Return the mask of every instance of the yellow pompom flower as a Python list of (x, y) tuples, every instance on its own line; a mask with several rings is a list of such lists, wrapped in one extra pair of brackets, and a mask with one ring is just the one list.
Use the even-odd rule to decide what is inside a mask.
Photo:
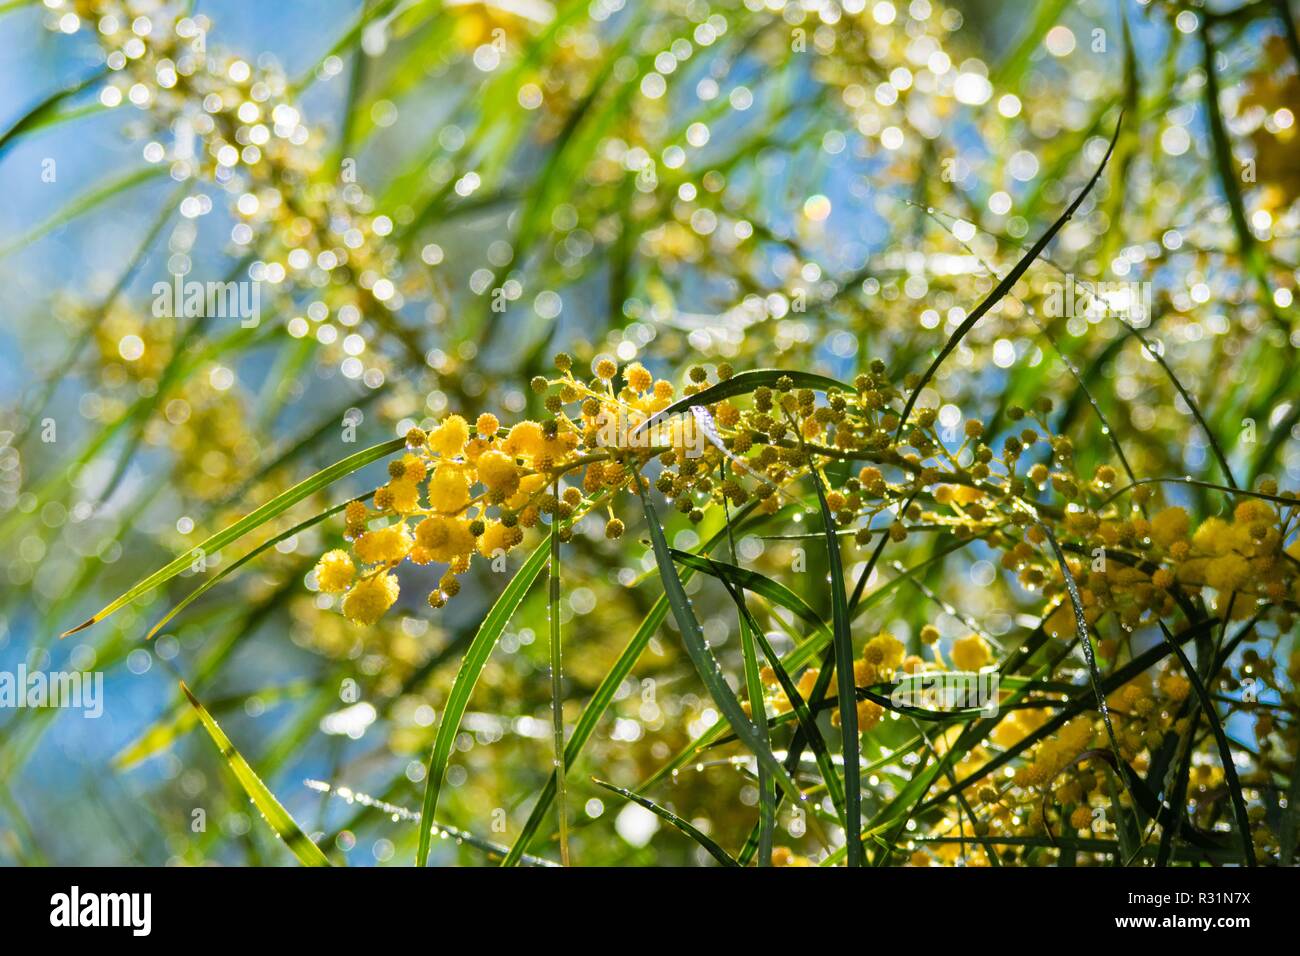
[(1239, 555), (1227, 554), (1210, 560), (1205, 567), (1205, 583), (1219, 591), (1231, 591), (1240, 590), (1246, 583), (1250, 575), (1249, 563)]
[(484, 534), (479, 538), (477, 546), (479, 552), (483, 557), (492, 558), (507, 551), (518, 542), (522, 534), (518, 528), (509, 528), (497, 521), (493, 521), (487, 524)]
[(524, 508), (528, 503), (530, 497), (548, 484), (547, 476), (542, 474), (533, 474), (521, 476), (518, 490), (505, 502), (509, 508), (517, 510)]
[(867, 642), (863, 652), (863, 660), (885, 673), (891, 673), (901, 665), (905, 654), (904, 644), (887, 632), (882, 632)]
[(415, 481), (408, 480), (404, 474), (403, 479), (390, 481), (387, 486), (390, 497), (392, 509), (400, 514), (406, 515), (417, 511), (420, 507), (420, 493), (419, 488)]
[(377, 621), (396, 601), (400, 592), (399, 582), (394, 574), (388, 572), (368, 578), (364, 578), (352, 587), (343, 600), (342, 610), (345, 617), (356, 624), (369, 625)]
[(1212, 517), (1205, 520), (1197, 529), (1193, 536), (1193, 544), (1200, 552), (1208, 554), (1217, 554), (1232, 546), (1232, 528), (1220, 518)]
[(651, 374), (638, 361), (628, 365), (624, 370), (624, 376), (628, 385), (633, 391), (640, 393), (648, 391), (652, 386), (653, 380)]
[(315, 569), (317, 583), (321, 590), (328, 593), (337, 593), (346, 590), (351, 584), (355, 575), (355, 567), (351, 557), (346, 551), (335, 549), (325, 553), (318, 562)]
[(496, 416), (490, 413), (486, 412), (479, 415), (475, 424), (475, 430), (479, 436), (486, 438), (494, 436), (499, 429), (500, 423)]
[(954, 666), (959, 670), (972, 671), (977, 671), (991, 661), (991, 652), (986, 642), (977, 634), (971, 634), (955, 641), (952, 647), (950, 656)]
[(447, 514), (459, 513), (470, 503), (470, 483), (463, 466), (445, 461), (437, 464), (428, 486), (428, 497), (430, 505), (434, 510)]
[(1172, 700), (1181, 702), (1187, 697), (1191, 689), (1191, 682), (1183, 675), (1171, 672), (1167, 672), (1160, 677), (1160, 687), (1165, 696)]
[(507, 497), (514, 494), (519, 489), (520, 477), (518, 469), (513, 459), (505, 453), (493, 449), (482, 453), (477, 462), (478, 478), (489, 491)]
[(504, 443), (504, 447), (507, 453), (513, 456), (531, 459), (542, 453), (545, 443), (542, 427), (538, 422), (527, 420), (518, 423), (512, 427)]
[(469, 520), (440, 516), (433, 516), (426, 519), (416, 526), (415, 533), (417, 545), (433, 560), (445, 563), (452, 563), (455, 559), (469, 554), (474, 549), (474, 538), (470, 530)]
[(427, 465), (425, 459), (417, 455), (407, 453), (400, 460), (401, 475), (399, 480), (415, 483), (422, 481), (427, 475)]
[[(882, 720), (885, 710), (881, 705), (869, 700), (863, 700), (856, 703), (858, 728), (860, 733), (866, 732), (874, 728)], [(837, 710), (832, 716), (838, 716)]]
[(1167, 548), (1177, 541), (1185, 537), (1190, 527), (1190, 519), (1186, 510), (1180, 507), (1171, 507), (1163, 510), (1154, 516), (1151, 522), (1150, 534), (1153, 540), (1162, 547)]
[(1234, 521), (1241, 524), (1251, 524), (1259, 522), (1271, 523), (1275, 521), (1277, 516), (1273, 509), (1267, 502), (1254, 499), (1247, 499), (1237, 504), (1234, 510)]
[(458, 415), (453, 414), (447, 417), (428, 437), (429, 447), (444, 458), (456, 457), (462, 454), (469, 437), (469, 426), (465, 419)]
[(358, 557), (367, 564), (388, 564), (400, 561), (409, 553), (414, 543), (412, 536), (404, 523), (367, 532), (359, 537), (353, 546)]

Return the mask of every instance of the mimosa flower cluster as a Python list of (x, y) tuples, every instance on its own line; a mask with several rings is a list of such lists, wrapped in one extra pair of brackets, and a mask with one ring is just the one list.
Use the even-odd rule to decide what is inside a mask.
[[(427, 601), (437, 609), (459, 591), (458, 576), (468, 571), (475, 554), (486, 561), (501, 558), (524, 540), (525, 531), (549, 520), (562, 542), (571, 538), (573, 523), (628, 484), (652, 451), (626, 447), (630, 430), (670, 403), (676, 389), (635, 364), (624, 369), (625, 384), (617, 391), (613, 384), (617, 369), (613, 362), (598, 363), (593, 380), (584, 383), (571, 374), (572, 360), (566, 355), (556, 360), (564, 374), (553, 383), (542, 378), (533, 384), (538, 391), (556, 390), (545, 401), (553, 416), (544, 421), (524, 420), (505, 428), (491, 412), (479, 415), (472, 424), (459, 414), (448, 415), (428, 433), (416, 428), (406, 433), (408, 452), (389, 464), (390, 480), (375, 490), (370, 506), (355, 500), (346, 509), (346, 534), (352, 548), (330, 550), (316, 567), (316, 582), (326, 593), (343, 593), (342, 612), (360, 625), (373, 623), (398, 600), (401, 585), (393, 571), (402, 562), (446, 565), (446, 571)], [(608, 538), (619, 538), (625, 526), (610, 510), (605, 529)]]
[[(1264, 608), (1286, 620), (1300, 598), (1299, 564), (1283, 547), (1299, 511), (1270, 479), (1237, 503), (1228, 517), (1210, 517), (1194, 530), (1187, 510), (1168, 506), (1147, 517), (1151, 486), (1119, 487), (1115, 468), (1101, 464), (1087, 479), (1075, 473), (1071, 440), (1052, 434), (1046, 420), (1052, 403), (1041, 399), (1034, 410), (1010, 409), (1014, 429), (994, 451), (979, 420), (967, 419), (956, 439), (930, 404), (901, 419), (905, 396), (915, 381), (893, 386), (880, 362), (844, 390), (832, 390), (823, 399), (784, 376), (741, 397), (707, 403), (694, 432), (690, 415), (677, 416), (659, 444), (634, 441), (639, 426), (672, 403), (677, 389), (636, 362), (620, 371), (612, 360), (599, 361), (589, 382), (574, 376), (572, 357), (557, 356), (558, 377), (533, 380), (551, 417), (504, 427), (489, 413), (472, 424), (458, 414), (446, 417), (431, 433), (411, 432), (408, 453), (390, 466), (391, 480), (375, 492), (372, 510), (357, 502), (349, 508), (348, 525), (355, 560), (339, 550), (321, 566), (321, 586), (330, 591), (361, 588), (344, 606), (361, 622), (395, 601), (398, 586), (387, 575), (400, 560), (446, 563), (452, 576), (431, 599), (436, 606), (455, 592), (454, 575), (465, 572), (473, 552), (486, 557), (514, 548), (545, 514), (564, 522), (623, 489), (653, 460), (658, 464), (652, 486), (694, 523), (710, 508), (735, 507), (755, 499), (761, 513), (804, 500), (797, 484), (832, 460), (861, 463), (826, 496), (836, 526), (862, 549), (883, 531), (896, 543), (924, 530), (984, 541), (1002, 552), (1002, 564), (1025, 589), (1043, 593), (1050, 632), (1069, 637), (1075, 628), (1062, 565), (1048, 544), (1048, 534), (1061, 541), (1089, 623), (1112, 613), (1126, 632), (1174, 613), (1177, 598), (1202, 595), (1241, 618)], [(987, 652), (974, 642), (954, 647), (956, 667), (986, 664)], [(711, 384), (707, 369), (694, 367), (682, 394), (695, 396)], [(893, 653), (878, 649), (885, 672), (900, 666)], [(724, 364), (715, 369), (715, 382), (728, 381), (734, 371)], [(609, 526), (612, 538), (624, 527), (611, 510)], [(391, 522), (378, 530), (368, 526), (379, 515)], [(356, 565), (372, 569), (353, 582)]]

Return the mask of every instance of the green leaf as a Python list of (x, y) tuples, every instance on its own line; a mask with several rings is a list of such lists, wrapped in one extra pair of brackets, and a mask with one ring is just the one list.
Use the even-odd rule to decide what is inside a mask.
[(1229, 744), (1217, 711), (1205, 685), (1178, 642), (1172, 636), (1163, 621), (1158, 621), (1164, 638), (1178, 658), (1199, 699), (1216, 740), (1226, 784), (1232, 804), (1243, 851), (1243, 861), (1246, 867), (1254, 867), (1256, 862), (1251, 830), (1240, 782)]
[(830, 629), (822, 617), (802, 598), (784, 585), (758, 572), (714, 559), (673, 548), (669, 551), (678, 563), (710, 575), (724, 582), (759, 595), (772, 603), (789, 611), (829, 639), (831, 635)]
[[(164, 716), (157, 720), (113, 757), (110, 762), (114, 770), (121, 771), (130, 769), (145, 760), (170, 748), (176, 741), (189, 734), (201, 721), (193, 708), (186, 706), (185, 699), (178, 699), (178, 703)], [(266, 687), (229, 696), (212, 702), (211, 713), (242, 708), (254, 697), (260, 704), (271, 706), (282, 701), (304, 696), (319, 688), (315, 681), (299, 680), (280, 686)]]
[(756, 369), (741, 372), (698, 393), (682, 398), (653, 415), (634, 430), (634, 435), (674, 415), (694, 407), (712, 404), (727, 398), (751, 392), (762, 386), (771, 386), (782, 377), (790, 378), (796, 387), (804, 387), (822, 391), (839, 390), (853, 395), (856, 391), (853, 387), (823, 375), (796, 370), (787, 371), (779, 369)]
[(643, 796), (599, 779), (593, 778), (595, 784), (634, 802), (657, 815), (678, 830), (693, 840), (724, 866), (739, 867), (739, 863), (711, 838), (687, 821)]
[(771, 773), (782, 790), (793, 800), (801, 803), (802, 797), (796, 784), (762, 739), (758, 730), (745, 714), (738, 700), (724, 679), (720, 668), (707, 644), (678, 574), (656, 513), (639, 475), (636, 482), (666, 597), (689, 656), (710, 695), (739, 738)]
[(223, 566), (219, 571), (190, 593), (163, 616), (147, 633), (146, 640), (151, 639), (171, 621), (192, 603), (238, 569), (282, 541), (291, 538), (342, 511), (353, 501), (364, 501), (372, 497), (373, 491), (359, 497), (324, 510), (281, 533), (270, 538), (238, 559)]
[(813, 753), (828, 793), (842, 822), (845, 817), (845, 803), (843, 791), (825, 740), (805, 701), (790, 676), (788, 671), (760, 628), (753, 627), (753, 633), (787, 697), (791, 703), (792, 709)]
[[(81, 92), (97, 84), (112, 73), (106, 66), (99, 66), (73, 85), (55, 92), (33, 107), (0, 136), (0, 156), (18, 138), (59, 121), (82, 115), (91, 110), (102, 109), (99, 105), (60, 113), (59, 109), (65, 101), (73, 98)], [(4, 12), (5, 7), (0, 7), (0, 12)]]
[(277, 496), (248, 515), (209, 538), (156, 572), (140, 581), (86, 621), (60, 635), (65, 637), (96, 624), (138, 597), (150, 591), (179, 574), (198, 560), (206, 557), (276, 517), (301, 500), (371, 463), (404, 447), (405, 439), (397, 438), (370, 447), (324, 469)]
[[(1067, 592), (1074, 614), (1077, 637), (1083, 650), (1098, 709), (1103, 719), (1112, 751), (1118, 764), (1123, 764), (1123, 759), (1114, 730), (1105, 694), (1102, 689), (1102, 678), (1096, 662), (1089, 625), (1084, 610), (1079, 588), (1058, 541), (1050, 527), (1039, 520), (1038, 525), (1049, 542), (1065, 582)], [(1116, 805), (1115, 812), (1119, 812)]]
[[(560, 539), (553, 520), (550, 541), (548, 568), (548, 603), (550, 674), (553, 731), (554, 763), (557, 783), (556, 808), (560, 840), (561, 865), (570, 866), (570, 852), (569, 847), (564, 725), (562, 690), (562, 641), (561, 622)], [(557, 481), (554, 492), (558, 498), (559, 492)]]
[[(625, 679), (666, 617), (668, 606), (666, 597), (660, 596), (651, 607), (626, 647), (599, 685), (581, 714), (570, 736), (565, 749), (565, 766), (572, 766)], [(553, 771), (539, 795), (521, 832), (503, 861), (502, 866), (514, 866), (520, 861), (556, 795), (557, 777)]]
[(1061, 217), (1056, 220), (978, 306), (963, 321), (948, 339), (909, 395), (901, 414), (896, 436), (901, 437), (916, 401), (937, 370), (965, 336), (1015, 285), (1020, 278), (1072, 216), (1091, 191), (1106, 167), (1118, 141), (1123, 119), (1122, 114), (1108, 148), (1101, 162), (1089, 181), (1067, 208)]
[(306, 866), (331, 866), (330, 862), (321, 850), (309, 838), (252, 769), (200, 702), (196, 699), (182, 681), (179, 686), (197, 713), (200, 721), (235, 775), (238, 781), (262, 815), (299, 861)]
[(833, 618), (833, 640), (845, 783), (845, 820), (848, 834), (847, 861), (850, 867), (863, 866), (864, 856), (861, 841), (855, 836), (861, 832), (861, 758), (856, 703), (856, 688), (854, 678), (854, 658), (850, 614), (839, 542), (834, 532), (834, 520), (828, 505), (821, 477), (814, 465), (809, 471), (817, 494), (826, 541), (830, 578)]
[[(550, 557), (550, 533), (546, 539), (533, 551), (513, 577), (482, 622), (456, 674), (442, 715), (429, 761), (422, 810), (422, 821), (432, 821), (454, 741), (475, 685), (502, 631), (530, 588), (546, 566)], [(417, 866), (426, 866), (432, 835), (430, 827), (421, 823), (416, 861)]]
[(166, 168), (151, 167), (133, 170), (105, 184), (76, 197), (52, 216), (35, 226), (31, 230), (0, 247), (0, 258), (31, 244), (56, 229), (81, 216), (124, 192), (144, 183), (162, 179), (167, 173)]

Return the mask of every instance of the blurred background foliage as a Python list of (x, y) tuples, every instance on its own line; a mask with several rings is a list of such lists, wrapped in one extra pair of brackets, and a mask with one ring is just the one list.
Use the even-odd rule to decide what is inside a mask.
[[(1030, 315), (1029, 306), (1064, 275), (1150, 284), (1151, 313), (1135, 322), (1196, 401), (1241, 482), (1300, 479), (1295, 316), (1299, 82), (1295, 11), (1283, 0), (1221, 3), (741, 0), (318, 0), (281, 3), (0, 2), (0, 527), (0, 667), (106, 672), (105, 716), (46, 710), (0, 711), (0, 861), (7, 863), (287, 863), (290, 859), (224, 768), (176, 685), (183, 677), (298, 821), (337, 862), (409, 864), (417, 829), (398, 808), (419, 809), (427, 756), (457, 662), (507, 576), (479, 566), (451, 606), (432, 613), (414, 585), (379, 625), (355, 628), (306, 580), (318, 554), (339, 542), (340, 524), (325, 521), (274, 545), (144, 641), (150, 627), (212, 571), (324, 508), (375, 487), (379, 463), (322, 492), (96, 627), (61, 641), (56, 636), (165, 562), (327, 464), (450, 412), (536, 418), (541, 403), (527, 385), (564, 348), (583, 366), (608, 356), (680, 383), (693, 363), (814, 370), (848, 380), (877, 358), (897, 375), (918, 371), (1095, 170), (1123, 110), (1117, 150), (1097, 188), (1004, 305), (961, 343), (935, 380), (955, 418), (979, 417), (996, 432), (1009, 405), (1055, 396), (1054, 429), (1071, 436), (1084, 469), (1114, 458), (1075, 372), (1090, 389), (1137, 474), (1223, 480), (1208, 443), (1168, 375), (1115, 318)], [(475, 836), (434, 842), (433, 863), (485, 864), (514, 840), (551, 768), (545, 589), (527, 596), (486, 667), (459, 735), (437, 821)], [(697, 864), (705, 852), (646, 811), (589, 782), (592, 774), (633, 789), (654, 776), (718, 717), (667, 624), (624, 682), (570, 777), (573, 858), (584, 864)], [(642, 526), (613, 543), (594, 526), (575, 536), (564, 561), (565, 715), (572, 725), (659, 593)], [(861, 634), (887, 629), (910, 646), (932, 621), (948, 647), (971, 623), (1010, 646), (1042, 610), (979, 544), (943, 559), (863, 613)], [(726, 746), (691, 759), (649, 792), (728, 847), (741, 844), (756, 821), (758, 793), (748, 762)], [(748, 565), (789, 581), (830, 619), (824, 564), (791, 521), (745, 534), (738, 547)], [(153, 286), (172, 278), (258, 281), (261, 322), (158, 317)], [(734, 610), (722, 590), (697, 578), (689, 584), (707, 635), (731, 674), (740, 674)], [(875, 571), (873, 591), (937, 552), (934, 540), (913, 535)], [(777, 842), (814, 857), (823, 845), (821, 827), (783, 812)], [(881, 726), (864, 749), (870, 762), (911, 735), (901, 722)], [(719, 530), (672, 515), (667, 532), (684, 549)], [(1225, 507), (1213, 494), (1188, 488), (1172, 498), (1205, 516)], [(897, 765), (870, 779), (885, 794), (906, 779)], [(554, 859), (548, 821), (533, 851)], [(1270, 632), (1268, 654), (1291, 649)], [(1229, 730), (1250, 737), (1246, 713)]]

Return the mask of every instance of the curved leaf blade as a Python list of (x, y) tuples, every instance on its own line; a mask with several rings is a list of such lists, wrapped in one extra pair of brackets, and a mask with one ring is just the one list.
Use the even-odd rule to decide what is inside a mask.
[(158, 571), (144, 578), (83, 623), (63, 633), (60, 637), (65, 637), (98, 623), (127, 604), (179, 574), (199, 559), (215, 552), (282, 513), (296, 503), (367, 465), (404, 447), (404, 438), (395, 438), (359, 452), (320, 471), (272, 499), (243, 518), (202, 542)]
[[(458, 670), (442, 714), (428, 766), (421, 821), (432, 821), (454, 741), (475, 685), (497, 641), (509, 620), (550, 559), (550, 533), (546, 539), (533, 551), (513, 577), (482, 622)], [(416, 866), (426, 866), (432, 838), (431, 827), (421, 822)]]
[(326, 867), (331, 865), (328, 859), (279, 802), (231, 742), (211, 716), (182, 681), (180, 688), (196, 711), (200, 721), (243, 788), (262, 815), (298, 860), (305, 866)]

